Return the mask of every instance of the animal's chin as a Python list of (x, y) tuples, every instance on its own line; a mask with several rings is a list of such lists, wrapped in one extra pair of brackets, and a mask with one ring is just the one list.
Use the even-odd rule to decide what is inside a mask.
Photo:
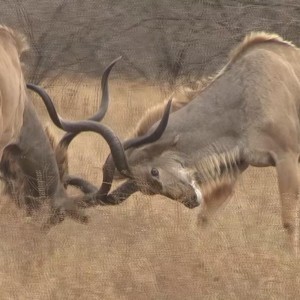
[(203, 197), (201, 192), (197, 190), (195, 190), (194, 195), (192, 195), (189, 197), (185, 197), (181, 202), (188, 208), (192, 209), (196, 207), (200, 206), (203, 201)]
[(192, 209), (197, 207), (201, 204), (197, 202), (195, 202), (197, 203), (193, 202), (182, 202), (184, 205), (185, 206), (188, 208)]
[(149, 190), (143, 189), (141, 187), (140, 191), (145, 195), (149, 195), (152, 196), (158, 194), (156, 193), (155, 193)]

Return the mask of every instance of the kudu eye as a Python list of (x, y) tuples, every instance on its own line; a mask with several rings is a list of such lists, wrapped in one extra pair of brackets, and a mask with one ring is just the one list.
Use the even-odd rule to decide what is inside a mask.
[(158, 177), (159, 176), (159, 172), (158, 169), (154, 168), (152, 168), (151, 171), (151, 175), (154, 177)]

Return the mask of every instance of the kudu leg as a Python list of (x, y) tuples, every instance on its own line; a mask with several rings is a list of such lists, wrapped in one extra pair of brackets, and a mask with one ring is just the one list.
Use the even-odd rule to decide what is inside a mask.
[(46, 222), (43, 224), (42, 229), (43, 231), (48, 232), (53, 226), (57, 225), (63, 221), (64, 221), (65, 217), (67, 216), (76, 221), (83, 224), (87, 224), (89, 220), (89, 218), (78, 204), (78, 202), (74, 201), (75, 200), (71, 198), (69, 199), (61, 199), (61, 202), (60, 202), (52, 207), (51, 210), (49, 218), (47, 218)]
[(298, 214), (299, 198), (299, 185), (298, 162), (298, 155), (291, 155), (276, 160), (276, 168), (278, 179), (278, 183), (281, 203), (282, 209), (282, 221), (283, 225), (287, 232), (292, 246), (296, 254), (298, 254), (299, 248), (299, 218)]
[(216, 186), (211, 187), (208, 192), (204, 193), (204, 202), (201, 206), (200, 211), (198, 215), (197, 222), (197, 226), (203, 227), (207, 226), (211, 217), (230, 199), (233, 193), (235, 184), (237, 179), (231, 178), (233, 179), (220, 181)]

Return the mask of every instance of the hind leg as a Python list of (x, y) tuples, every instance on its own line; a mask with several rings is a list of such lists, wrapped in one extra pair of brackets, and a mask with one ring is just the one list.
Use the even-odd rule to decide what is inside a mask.
[(276, 160), (276, 168), (278, 179), (278, 183), (281, 203), (282, 215), (282, 220), (283, 226), (286, 230), (289, 236), (290, 244), (297, 256), (299, 249), (299, 226), (298, 222), (299, 188), (298, 161), (298, 155), (293, 154), (291, 155), (286, 155)]

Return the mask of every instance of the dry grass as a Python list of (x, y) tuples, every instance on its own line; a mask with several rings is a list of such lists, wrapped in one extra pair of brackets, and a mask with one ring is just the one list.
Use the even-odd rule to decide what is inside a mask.
[[(285, 248), (285, 236), (280, 224), (280, 208), (274, 169), (251, 169), (245, 173), (231, 201), (216, 215), (207, 230), (196, 228), (197, 209), (189, 210), (182, 205), (161, 197), (148, 198), (139, 194), (117, 207), (102, 207), (89, 209), (90, 223), (86, 226), (67, 220), (45, 235), (39, 228), (39, 220), (30, 220), (8, 199), (0, 199), (0, 299), (294, 299), (298, 298), (300, 265), (298, 260), (289, 255)], [(161, 101), (165, 95), (159, 87), (114, 81), (110, 85), (112, 96), (110, 108), (104, 122), (112, 127), (120, 136), (125, 137), (139, 117), (144, 108)], [(50, 90), (62, 115), (79, 119), (90, 115), (97, 109), (99, 92), (98, 81), (81, 80), (89, 83), (85, 86), (79, 81), (75, 84), (61, 82)], [(95, 183), (101, 182), (101, 165), (109, 150), (103, 141), (94, 134), (85, 133), (70, 146), (70, 160), (72, 173), (88, 178)], [(46, 120), (42, 105), (35, 101)]]

